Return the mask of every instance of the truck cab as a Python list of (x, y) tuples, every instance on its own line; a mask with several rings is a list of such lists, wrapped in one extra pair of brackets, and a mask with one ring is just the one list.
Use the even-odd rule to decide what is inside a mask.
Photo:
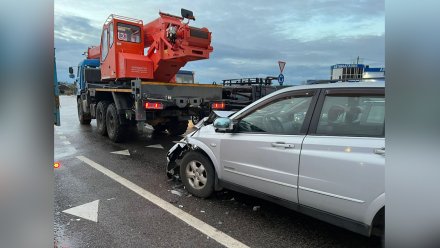
[[(111, 14), (104, 24), (101, 36), (100, 53), (102, 80), (116, 80), (129, 78), (152, 79), (153, 75), (153, 71), (147, 69), (152, 67), (152, 61), (144, 56), (143, 21)], [(89, 56), (94, 52), (92, 47), (89, 51)]]
[(85, 59), (78, 64), (75, 82), (74, 82), (76, 86), (77, 90), (77, 95), (80, 95), (82, 91), (83, 93), (87, 87), (87, 83), (100, 83), (101, 81), (100, 63), (99, 60), (95, 59)]

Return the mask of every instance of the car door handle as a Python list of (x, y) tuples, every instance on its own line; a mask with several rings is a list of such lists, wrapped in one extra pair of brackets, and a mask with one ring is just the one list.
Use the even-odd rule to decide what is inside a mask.
[(293, 144), (282, 142), (273, 142), (275, 143), (271, 143), (272, 147), (277, 147), (290, 148), (294, 148), (295, 145)]
[(385, 155), (385, 148), (377, 148), (379, 149), (374, 149), (374, 153), (380, 155)]

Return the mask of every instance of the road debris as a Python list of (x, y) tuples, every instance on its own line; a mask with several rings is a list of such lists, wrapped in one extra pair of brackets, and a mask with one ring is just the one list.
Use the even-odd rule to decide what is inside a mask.
[(182, 193), (180, 191), (174, 190), (169, 191), (173, 194), (178, 195), (180, 198), (182, 195)]

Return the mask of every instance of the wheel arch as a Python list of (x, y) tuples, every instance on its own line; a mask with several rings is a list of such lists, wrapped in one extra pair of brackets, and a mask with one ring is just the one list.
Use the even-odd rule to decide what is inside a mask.
[(215, 177), (215, 190), (217, 191), (222, 189), (220, 185), (219, 184), (219, 178), (221, 178), (221, 174), (220, 165), (216, 158), (214, 154), (210, 149), (208, 149), (210, 148), (200, 141), (190, 138), (188, 138), (188, 144), (190, 144), (192, 148), (185, 152), (194, 151), (199, 152), (205, 156), (210, 160), (214, 167)]
[(368, 208), (367, 211), (364, 221), (366, 224), (371, 226), (372, 227), (373, 227), (375, 218), (379, 213), (380, 215), (380, 211), (385, 211), (385, 193), (383, 193), (380, 195), (375, 199), (372, 202)]

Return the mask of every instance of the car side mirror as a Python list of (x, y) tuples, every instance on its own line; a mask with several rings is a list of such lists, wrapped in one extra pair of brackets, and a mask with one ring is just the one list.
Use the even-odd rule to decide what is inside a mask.
[(233, 131), (233, 123), (230, 118), (225, 117), (222, 117), (215, 119), (213, 125), (216, 131), (223, 132), (229, 132)]

